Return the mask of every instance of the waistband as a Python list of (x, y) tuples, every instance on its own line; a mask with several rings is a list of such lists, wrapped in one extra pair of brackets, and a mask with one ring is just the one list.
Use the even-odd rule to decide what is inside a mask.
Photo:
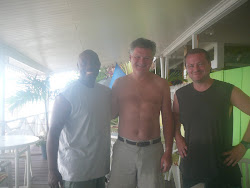
[(139, 147), (143, 147), (158, 143), (161, 141), (161, 137), (160, 137), (156, 139), (145, 141), (133, 142), (135, 141), (127, 140), (127, 139), (122, 137), (118, 135), (118, 140), (119, 140), (125, 143), (138, 146)]

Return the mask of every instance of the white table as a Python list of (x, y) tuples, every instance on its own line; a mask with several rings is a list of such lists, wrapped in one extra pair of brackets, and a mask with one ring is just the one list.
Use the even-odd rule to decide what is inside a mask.
[[(30, 179), (31, 181), (30, 166), (31, 162), (30, 157), (30, 145), (35, 144), (39, 139), (39, 138), (34, 136), (20, 135), (8, 135), (4, 136), (0, 136), (0, 150), (13, 150), (15, 151), (14, 155), (15, 163), (15, 187), (18, 188), (19, 186), (19, 172), (18, 174), (19, 166), (19, 156), (24, 152), (26, 152), (27, 168), (26, 166), (27, 172), (27, 187), (30, 188)], [(8, 155), (0, 154), (0, 159), (9, 159), (12, 157), (13, 159), (13, 155)]]

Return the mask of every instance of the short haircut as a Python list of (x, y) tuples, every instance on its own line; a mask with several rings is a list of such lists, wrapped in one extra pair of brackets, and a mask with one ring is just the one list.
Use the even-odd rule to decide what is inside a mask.
[(152, 55), (154, 56), (156, 52), (156, 43), (150, 40), (143, 38), (139, 38), (135, 40), (130, 44), (130, 54), (132, 54), (135, 48), (139, 47), (140, 48), (146, 48), (151, 50), (152, 51)]
[(186, 59), (189, 55), (194, 54), (204, 54), (207, 61), (210, 62), (211, 62), (209, 54), (206, 50), (199, 48), (196, 48), (189, 50), (185, 56), (184, 61), (185, 67), (186, 65)]
[(83, 51), (79, 56), (79, 60), (83, 61), (86, 57), (88, 58), (90, 62), (98, 65), (101, 65), (101, 63), (97, 54), (98, 53), (96, 53), (92, 50), (88, 50), (90, 49)]

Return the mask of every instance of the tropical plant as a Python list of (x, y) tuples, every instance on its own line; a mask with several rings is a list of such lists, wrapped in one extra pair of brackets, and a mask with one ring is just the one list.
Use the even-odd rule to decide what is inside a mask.
[(109, 65), (111, 66), (105, 66), (100, 68), (99, 73), (96, 79), (96, 82), (98, 82), (102, 80), (104, 80), (113, 76), (115, 66), (113, 65)]
[(127, 75), (133, 72), (132, 66), (130, 60), (129, 62), (121, 63), (120, 66), (124, 73)]
[(187, 82), (187, 80), (183, 78), (182, 71), (178, 70), (175, 70), (171, 72), (167, 80), (168, 80), (169, 84), (169, 85), (173, 85), (180, 84), (184, 82)]
[[(25, 78), (19, 81), (18, 83), (22, 86), (20, 90), (16, 92), (16, 94), (7, 99), (7, 103), (9, 104), (9, 110), (13, 112), (13, 111), (22, 107), (26, 104), (30, 102), (32, 103), (35, 102), (42, 101), (44, 104), (45, 113), (46, 125), (46, 130), (48, 130), (48, 107), (49, 97), (51, 96), (52, 92), (50, 92), (50, 86), (49, 77), (48, 77), (44, 79), (38, 77), (37, 75), (35, 76), (30, 75), (26, 74)], [(44, 136), (46, 140), (47, 135), (47, 131)]]

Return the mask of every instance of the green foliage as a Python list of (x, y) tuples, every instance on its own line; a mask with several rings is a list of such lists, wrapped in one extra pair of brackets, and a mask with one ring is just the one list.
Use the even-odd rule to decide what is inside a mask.
[(44, 101), (45, 102), (48, 100), (49, 96), (49, 88), (50, 90), (49, 78), (44, 79), (40, 79), (36, 76), (26, 75), (26, 77), (18, 83), (22, 86), (22, 89), (18, 91), (17, 92), (15, 95), (7, 99), (7, 103), (10, 105), (9, 109), (10, 111), (14, 111), (16, 109), (21, 107), (27, 103), (30, 102)]
[(98, 82), (107, 78), (107, 71), (105, 67), (101, 67), (103, 68), (100, 68), (99, 73), (96, 79), (96, 82)]
[(116, 118), (111, 120), (111, 124), (110, 122), (111, 128), (111, 132), (118, 132), (118, 124), (119, 122), (118, 117)]
[(105, 66), (100, 68), (99, 73), (96, 79), (96, 82), (98, 82), (102, 80), (106, 79), (113, 76), (115, 66), (114, 68), (114, 65), (109, 65), (111, 66)]
[(225, 68), (223, 69), (229, 69), (241, 67), (245, 66), (249, 66), (250, 64), (250, 46), (248, 45), (246, 46), (225, 46), (224, 49), (224, 60)]
[(118, 117), (114, 119), (112, 119), (110, 124), (113, 125), (118, 125)]
[(129, 62), (121, 63), (120, 66), (124, 73), (127, 75), (133, 72), (132, 65), (130, 61)]
[(46, 137), (44, 136), (38, 136), (39, 140), (38, 143), (37, 141), (35, 145), (37, 146), (41, 146), (42, 144), (46, 144)]
[(178, 70), (174, 70), (176, 71), (171, 72), (168, 78), (169, 79), (167, 79), (171, 86), (172, 85), (181, 84), (183, 82), (187, 82), (187, 80), (183, 78), (182, 72)]
[[(45, 79), (41, 79), (36, 75), (37, 76), (26, 75), (25, 79), (20, 80), (19, 84), (22, 86), (22, 89), (18, 91), (17, 92), (16, 94), (8, 99), (7, 98), (7, 102), (10, 106), (9, 105), (9, 110), (13, 112), (16, 109), (20, 108), (31, 101), (31, 103), (41, 101), (44, 103), (45, 114), (46, 116), (46, 124), (47, 130), (49, 129), (48, 124), (48, 111), (47, 106), (50, 97), (54, 96), (59, 92), (57, 91), (50, 92), (50, 87), (49, 76)], [(47, 137), (47, 131), (43, 137), (44, 143)], [(41, 142), (41, 137), (40, 140)]]

